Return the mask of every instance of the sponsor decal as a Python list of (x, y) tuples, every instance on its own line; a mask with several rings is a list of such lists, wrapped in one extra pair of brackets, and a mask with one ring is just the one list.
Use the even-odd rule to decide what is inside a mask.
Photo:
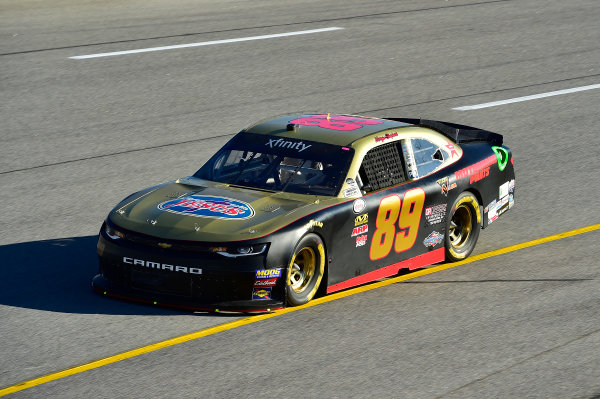
[(252, 299), (255, 300), (267, 300), (271, 299), (272, 287), (266, 287), (262, 288), (254, 288), (252, 294)]
[(177, 265), (173, 265), (139, 259), (128, 257), (123, 257), (122, 262), (126, 264), (135, 265), (158, 270), (166, 270), (174, 272), (180, 272), (199, 275), (202, 274), (202, 268), (197, 268)]
[(281, 270), (282, 269), (279, 268), (275, 269), (271, 269), (257, 270), (255, 276), (256, 279), (265, 279), (276, 278), (281, 277)]
[(356, 199), (353, 204), (353, 212), (357, 214), (361, 212), (365, 209), (366, 205), (364, 199), (360, 198), (361, 199)]
[(486, 168), (476, 172), (470, 176), (470, 184), (474, 183), (483, 179), (488, 176), (489, 176), (490, 168), (488, 167)]
[(507, 196), (509, 192), (509, 182), (507, 182), (499, 186), (499, 198), (501, 198)]
[(510, 195), (509, 193), (509, 209), (513, 207), (514, 205), (514, 196), (512, 192)]
[(496, 211), (497, 217), (501, 215), (509, 209), (509, 195), (507, 194), (504, 196), (499, 200), (498, 201), (496, 205)]
[(301, 141), (293, 140), (288, 140), (281, 138), (277, 139), (271, 139), (264, 145), (272, 148), (277, 147), (282, 148), (286, 148), (296, 150), (298, 150), (299, 153), (313, 146), (309, 144), (305, 144)]
[(497, 206), (497, 210), (496, 212), (499, 217), (501, 215), (509, 209), (509, 200), (508, 196), (507, 196), (502, 199), (502, 200), (498, 202)]
[(346, 198), (359, 196), (361, 194), (360, 191), (357, 187), (353, 187), (351, 188), (350, 188), (343, 190), (343, 194)]
[(368, 223), (368, 214), (365, 213), (365, 214), (358, 215), (355, 219), (355, 226), (357, 226)]
[[(489, 175), (489, 167), (495, 163), (496, 163), (496, 156), (492, 155), (470, 166), (454, 172), (456, 180), (458, 180), (470, 176), (471, 178), (470, 182), (472, 183), (481, 179)], [(488, 168), (487, 174), (483, 175), (481, 172)]]
[(337, 131), (351, 131), (359, 129), (366, 125), (376, 125), (384, 123), (380, 120), (362, 118), (358, 117), (326, 114), (318, 114), (289, 121), (290, 124), (295, 124), (309, 126), (314, 126)]
[(509, 157), (508, 152), (505, 148), (496, 146), (492, 146), (492, 150), (495, 152), (497, 159), (499, 170), (502, 171), (504, 170), (508, 162)]
[(449, 143), (445, 146), (450, 152), (452, 158), (458, 156), (458, 152), (456, 150), (455, 146), (453, 144)]
[(254, 287), (270, 287), (275, 286), (277, 282), (277, 278), (269, 278), (271, 279), (255, 280), (254, 285)]
[(385, 141), (386, 139), (390, 139), (398, 136), (398, 133), (396, 132), (392, 133), (387, 133), (383, 136), (375, 136), (375, 142)]
[(347, 178), (345, 182), (349, 186), (347, 189), (343, 190), (343, 193), (344, 197), (351, 197), (360, 196), (361, 194), (357, 184), (353, 178)]
[(514, 188), (515, 180), (513, 179), (509, 181), (509, 185), (508, 187), (509, 193), (514, 193)]
[(443, 204), (434, 205), (430, 207), (424, 209), (425, 218), (429, 225), (439, 224), (445, 221), (446, 212), (447, 208), (447, 203), (441, 203)]
[(356, 247), (364, 246), (366, 244), (367, 240), (367, 235), (361, 235), (356, 237)]
[(158, 205), (158, 209), (173, 213), (197, 217), (201, 217), (221, 219), (233, 219), (238, 220), (252, 218), (255, 212), (251, 205), (245, 202), (236, 200), (230, 198), (201, 195), (191, 195), (179, 199), (175, 199), (163, 202)]
[(433, 231), (423, 242), (426, 248), (427, 247), (434, 247), (442, 242), (444, 238), (444, 234), (436, 231)]
[(488, 215), (488, 224), (490, 224), (497, 219), (498, 215), (497, 214), (497, 201), (495, 198), (493, 201), (489, 203), (487, 207), (486, 207)]
[(408, 173), (410, 179), (414, 179), (418, 178), (418, 173), (417, 169), (415, 165), (414, 155), (411, 146), (406, 145), (406, 143), (402, 142), (402, 150), (406, 161), (406, 165)]
[(354, 228), (353, 231), (351, 235), (351, 237), (354, 237), (364, 233), (368, 232), (368, 224), (366, 224)]
[(313, 227), (317, 227), (322, 228), (323, 226), (323, 222), (319, 221), (311, 220), (303, 227), (308, 230), (309, 230), (313, 228)]
[(450, 185), (449, 183), (449, 179), (448, 177), (444, 177), (444, 178), (437, 180), (438, 186), (439, 184), (442, 190), (443, 191), (441, 191), (444, 196), (447, 196), (449, 190), (453, 189), (457, 186), (456, 182), (455, 182)]

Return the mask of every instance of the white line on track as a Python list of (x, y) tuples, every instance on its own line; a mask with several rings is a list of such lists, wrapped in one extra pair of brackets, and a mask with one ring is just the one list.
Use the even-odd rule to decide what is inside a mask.
[(138, 53), (159, 51), (195, 47), (229, 43), (249, 41), (283, 37), (309, 34), (340, 30), (345, 28), (339, 27), (330, 27), (326, 28), (298, 31), (265, 35), (228, 39), (185, 44), (166, 46), (147, 48), (122, 51), (75, 56), (69, 57), (71, 59), (77, 59), (75, 60), (94, 58), (104, 57), (133, 54)]
[(453, 110), (464, 111), (473, 110), (497, 106), (513, 103), (526, 101), (536, 99), (560, 95), (595, 89), (600, 88), (600, 84), (591, 85), (555, 91), (520, 97), (509, 99), (485, 103), (474, 105), (465, 106), (453, 108)]

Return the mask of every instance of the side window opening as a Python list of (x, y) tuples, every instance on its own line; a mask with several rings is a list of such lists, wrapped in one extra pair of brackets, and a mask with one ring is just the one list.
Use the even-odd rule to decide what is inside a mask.
[(378, 146), (370, 150), (365, 156), (360, 167), (357, 181), (363, 193), (374, 191), (400, 183), (406, 180), (405, 174), (399, 147), (399, 142), (393, 142)]
[(439, 147), (425, 139), (410, 139), (416, 167), (419, 177), (427, 175), (431, 173), (439, 167), (445, 161), (445, 154)]

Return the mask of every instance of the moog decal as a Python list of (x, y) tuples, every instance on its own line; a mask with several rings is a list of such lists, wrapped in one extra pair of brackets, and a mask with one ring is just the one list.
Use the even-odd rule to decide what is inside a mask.
[(258, 279), (265, 279), (276, 278), (281, 277), (281, 269), (265, 269), (263, 270), (257, 270), (255, 274), (255, 278)]

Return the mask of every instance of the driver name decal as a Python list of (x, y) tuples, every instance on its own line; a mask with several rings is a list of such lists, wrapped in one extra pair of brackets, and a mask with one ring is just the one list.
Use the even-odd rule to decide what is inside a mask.
[(254, 216), (255, 212), (251, 205), (245, 202), (240, 201), (224, 197), (218, 197), (202, 195), (191, 195), (182, 198), (166, 201), (159, 204), (158, 209), (173, 213), (197, 217), (201, 217), (221, 219), (233, 219), (237, 220), (250, 218)]

